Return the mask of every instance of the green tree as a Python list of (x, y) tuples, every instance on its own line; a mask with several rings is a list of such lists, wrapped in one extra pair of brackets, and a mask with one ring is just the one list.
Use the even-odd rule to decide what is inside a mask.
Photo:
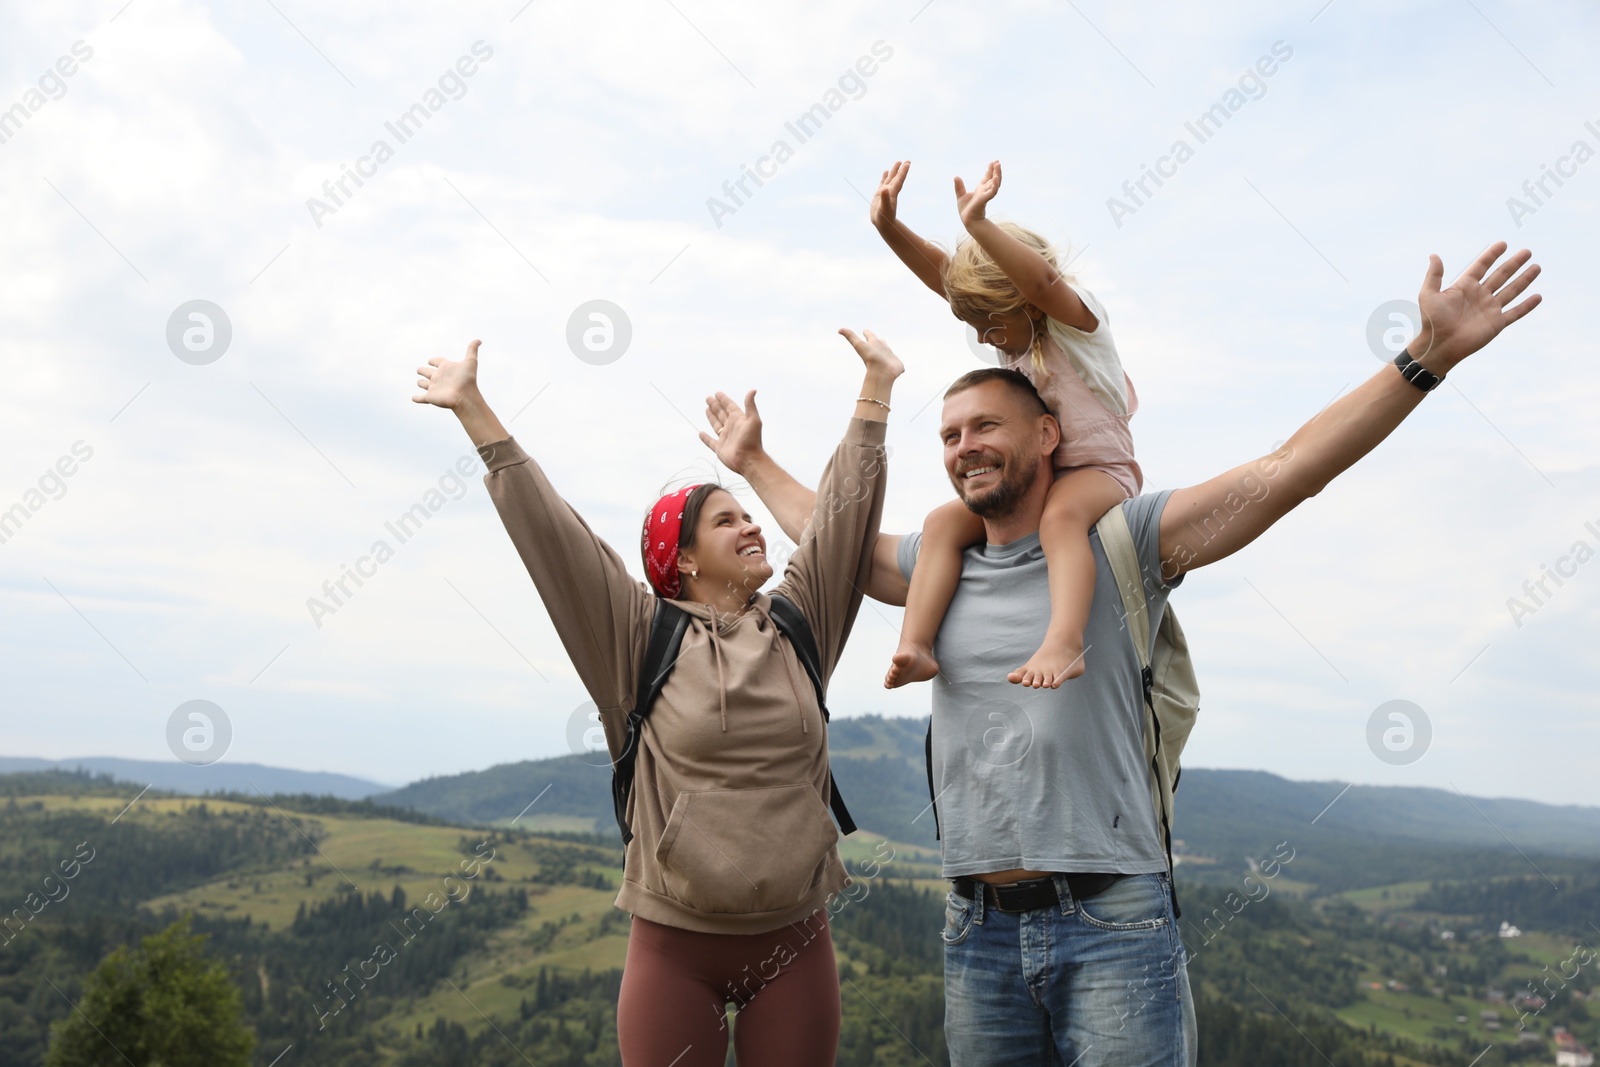
[(74, 1012), (54, 1025), (45, 1067), (96, 1067), (131, 1064), (135, 1067), (247, 1067), (255, 1042), (254, 1034), (241, 1020), (241, 995), (223, 963), (208, 958), (201, 950), (206, 936), (191, 934), (187, 916), (156, 934), (145, 937), (136, 952), (123, 945), (106, 956), (87, 979)]

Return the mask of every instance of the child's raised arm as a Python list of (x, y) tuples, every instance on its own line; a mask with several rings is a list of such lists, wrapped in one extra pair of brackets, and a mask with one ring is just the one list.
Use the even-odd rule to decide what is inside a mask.
[(870, 220), (888, 245), (919, 279), (942, 298), (947, 297), (943, 285), (943, 273), (949, 257), (940, 249), (918, 235), (896, 219), (897, 198), (909, 171), (909, 161), (898, 161), (884, 173), (870, 204)]
[(968, 232), (990, 256), (1027, 300), (1053, 319), (1087, 332), (1093, 332), (1098, 326), (1098, 320), (1072, 288), (1064, 282), (1060, 273), (1039, 252), (1013, 237), (985, 216), (986, 205), (998, 193), (1002, 178), (999, 161), (989, 163), (983, 179), (969, 192), (959, 176), (953, 179), (958, 211)]

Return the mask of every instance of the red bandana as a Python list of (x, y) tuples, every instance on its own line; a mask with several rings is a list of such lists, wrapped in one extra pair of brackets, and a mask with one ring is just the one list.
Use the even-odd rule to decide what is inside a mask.
[(642, 544), (649, 582), (660, 596), (670, 599), (676, 599), (681, 593), (681, 581), (677, 561), (678, 557), (684, 504), (688, 496), (699, 485), (691, 485), (661, 498), (646, 517), (642, 535)]

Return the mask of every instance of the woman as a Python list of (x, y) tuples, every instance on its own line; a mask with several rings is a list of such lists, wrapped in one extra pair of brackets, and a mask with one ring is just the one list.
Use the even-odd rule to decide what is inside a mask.
[[(831, 819), (826, 732), (814, 688), (770, 614), (770, 599), (758, 591), (773, 574), (761, 530), (727, 490), (709, 484), (662, 496), (646, 517), (642, 546), (650, 587), (630, 578), (620, 557), (567, 505), (486, 405), (477, 387), (478, 340), (459, 362), (436, 358), (420, 369), (418, 401), (453, 410), (485, 462), (488, 491), (601, 718), (613, 760), (621, 752), (658, 597), (668, 598), (690, 617), (678, 657), (642, 727), (627, 820), (631, 833), (617, 906), (634, 915), (618, 1008), (619, 1045), (626, 1067), (722, 1067), (727, 1048), (726, 1003), (739, 1004), (735, 1049), (741, 1064), (810, 1066), (834, 1062), (840, 1023), (839, 987), (824, 903), (848, 884)], [(879, 338), (840, 330), (864, 362), (866, 374), (852, 420), (821, 479), (810, 523), (776, 590), (798, 606), (816, 638), (823, 680), (832, 673), (857, 610), (882, 509), (885, 475), (883, 445), (890, 390), (904, 366)]]

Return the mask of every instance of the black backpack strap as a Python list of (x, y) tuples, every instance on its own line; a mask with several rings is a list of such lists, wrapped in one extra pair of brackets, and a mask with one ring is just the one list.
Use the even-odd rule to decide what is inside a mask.
[(689, 621), (689, 615), (667, 599), (657, 597), (645, 658), (640, 671), (635, 704), (628, 717), (622, 751), (614, 761), (612, 786), (615, 817), (624, 845), (633, 837), (627, 822), (627, 805), (632, 786), (642, 725), (674, 665)]
[[(787, 636), (799, 660), (812, 682), (824, 722), (828, 723), (830, 716), (826, 703), (818, 649), (813, 632), (803, 614), (795, 604), (780, 594), (770, 595), (770, 613), (779, 630)], [(843, 834), (849, 835), (857, 829), (829, 768), (830, 807)]]
[(803, 614), (795, 604), (780, 594), (774, 594), (769, 597), (770, 603), (770, 613), (779, 630), (788, 637), (802, 665), (817, 691), (818, 700), (825, 722), (830, 718), (826, 707), (820, 664), (820, 657), (813, 633)]
[(925, 762), (930, 802), (929, 808), (934, 816), (936, 841), (941, 839), (941, 833), (936, 804), (932, 758), (932, 720), (931, 714), (925, 738)]
[[(1153, 696), (1153, 672), (1149, 665), (1142, 668), (1141, 677), (1145, 705), (1150, 717), (1155, 749), (1150, 770), (1154, 780), (1159, 780), (1159, 769), (1161, 737), (1160, 721), (1155, 711)], [(1165, 810), (1159, 813), (1164, 845), (1169, 865), (1169, 884), (1175, 919), (1182, 916), (1176, 893), (1175, 862), (1173, 857), (1171, 828)], [(1173, 783), (1176, 792), (1176, 776)]]

